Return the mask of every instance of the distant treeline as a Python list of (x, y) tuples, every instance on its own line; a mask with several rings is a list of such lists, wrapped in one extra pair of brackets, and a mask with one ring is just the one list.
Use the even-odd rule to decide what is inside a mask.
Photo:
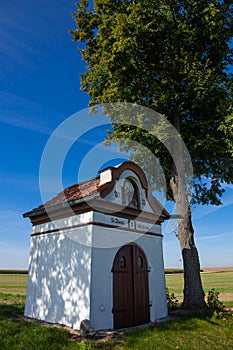
[[(165, 274), (177, 274), (185, 272), (182, 270), (184, 269), (165, 269)], [(201, 272), (203, 272), (202, 268), (200, 271)]]
[(28, 270), (0, 270), (0, 274), (28, 274)]
[(170, 269), (165, 269), (165, 274), (174, 274), (183, 273), (183, 269), (176, 269), (168, 268)]

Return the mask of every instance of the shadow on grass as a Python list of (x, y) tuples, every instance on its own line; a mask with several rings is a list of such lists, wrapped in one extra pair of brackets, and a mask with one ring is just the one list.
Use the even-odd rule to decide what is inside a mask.
[[(150, 327), (143, 327), (136, 330), (130, 330), (125, 333), (126, 338), (130, 346), (136, 345), (138, 341), (143, 338), (150, 338), (157, 334), (158, 338), (162, 336), (167, 338), (171, 337), (171, 341), (176, 335), (195, 332), (193, 333), (203, 332), (203, 327), (210, 328), (222, 328), (218, 321), (211, 317), (214, 315), (208, 313), (194, 313), (180, 314), (172, 315), (170, 320), (163, 323), (157, 324)], [(203, 325), (206, 324), (206, 326)]]
[(55, 327), (46, 323), (42, 324), (35, 320), (28, 321), (23, 318), (24, 308), (24, 303), (17, 302), (17, 298), (13, 300), (13, 305), (11, 300), (4, 294), (5, 300), (1, 299), (0, 310), (0, 350), (42, 350), (49, 349), (47, 350), (74, 349), (87, 350), (91, 349), (110, 350), (115, 348), (115, 345), (121, 343), (122, 335), (118, 335), (113, 339), (105, 339), (104, 342), (88, 341), (76, 336), (71, 332), (69, 330)]
[(68, 331), (59, 329), (59, 330), (52, 327), (43, 327), (35, 322), (28, 322), (22, 319), (24, 308), (24, 304), (21, 303), (17, 304), (0, 304), (0, 350), (41, 350), (47, 349), (54, 350), (65, 349), (69, 349), (69, 335)]
[(24, 305), (20, 303), (21, 304), (0, 304), (0, 321), (10, 319), (17, 318), (23, 316), (24, 309)]
[(209, 329), (212, 337), (221, 326), (217, 321), (208, 314), (186, 314), (178, 313), (172, 316), (171, 321), (169, 321), (148, 327), (140, 328), (126, 331), (124, 334), (120, 333), (113, 339), (104, 339), (104, 342), (92, 341), (85, 341), (73, 335), (67, 329), (57, 329), (52, 326), (41, 325), (36, 322), (28, 322), (23, 319), (24, 303), (19, 297), (12, 300), (6, 300), (0, 306), (0, 350), (31, 350), (48, 349), (52, 350), (67, 349), (103, 349), (107, 350), (116, 349), (160, 349), (173, 349), (174, 342), (192, 342), (198, 335), (201, 343), (202, 338), (199, 334), (204, 333)]

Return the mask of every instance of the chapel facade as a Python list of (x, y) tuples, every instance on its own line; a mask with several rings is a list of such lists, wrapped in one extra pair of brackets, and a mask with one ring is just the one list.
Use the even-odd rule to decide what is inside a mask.
[(153, 195), (145, 174), (139, 166), (132, 162), (126, 162), (114, 167), (108, 167), (100, 172), (98, 177), (67, 188), (49, 201), (23, 215), (31, 220), (32, 226), (27, 294), (25, 310), (25, 316), (53, 323), (57, 323), (69, 326), (75, 329), (80, 329), (81, 320), (89, 320), (95, 330), (128, 328), (134, 326), (156, 321), (167, 316), (166, 291), (164, 271), (161, 224), (170, 217), (168, 213)]

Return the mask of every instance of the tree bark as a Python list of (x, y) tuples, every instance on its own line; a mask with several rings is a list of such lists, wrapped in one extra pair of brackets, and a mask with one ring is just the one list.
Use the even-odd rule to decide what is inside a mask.
[(178, 213), (182, 218), (178, 220), (178, 236), (182, 253), (184, 273), (184, 291), (183, 308), (186, 309), (195, 310), (204, 308), (206, 305), (204, 298), (205, 295), (203, 290), (201, 278), (200, 273), (200, 265), (198, 253), (194, 240), (194, 230), (192, 225), (191, 216), (190, 204), (188, 198), (185, 187), (182, 180), (177, 175), (173, 175), (170, 181), (170, 187), (173, 193), (174, 199), (176, 203)]

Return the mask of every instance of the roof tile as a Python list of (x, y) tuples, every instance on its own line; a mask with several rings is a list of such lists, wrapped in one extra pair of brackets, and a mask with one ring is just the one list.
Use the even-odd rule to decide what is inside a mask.
[(45, 204), (41, 205), (33, 210), (34, 211), (49, 207), (76, 200), (87, 197), (88, 196), (99, 192), (100, 187), (99, 186), (100, 181), (99, 177), (77, 184), (75, 184), (71, 186), (66, 188), (50, 200), (45, 203)]

